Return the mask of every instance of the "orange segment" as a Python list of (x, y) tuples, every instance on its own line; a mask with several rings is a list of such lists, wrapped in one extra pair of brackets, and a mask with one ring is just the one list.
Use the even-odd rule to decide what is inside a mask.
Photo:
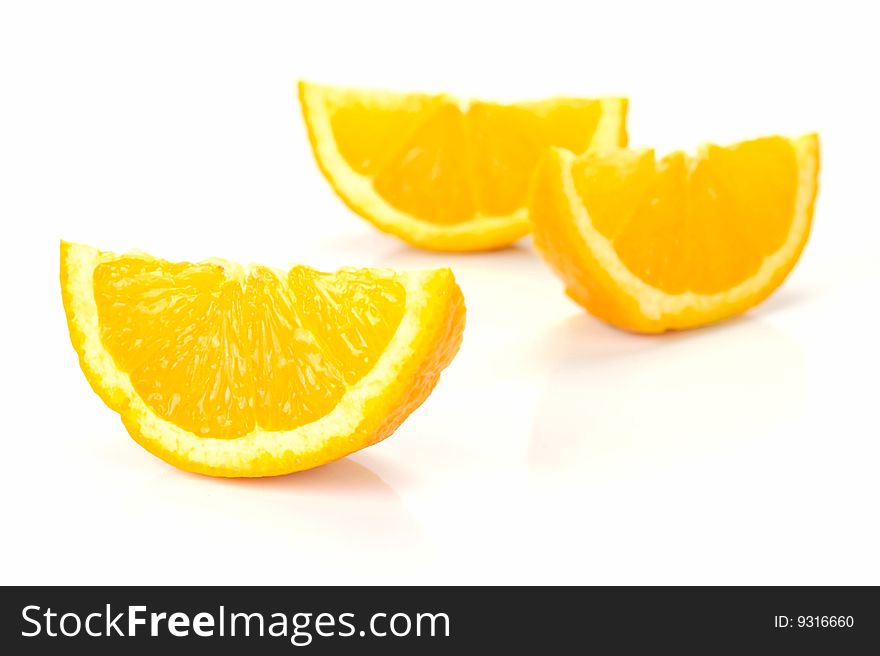
[(72, 340), (89, 381), (111, 408), (120, 412), (133, 437), (153, 453), (184, 469), (221, 476), (256, 476), (286, 473), (319, 465), (385, 438), (429, 393), (459, 346), (464, 319), (463, 298), (449, 270), (401, 273), (346, 269), (331, 275), (298, 265), (285, 272), (258, 265), (245, 269), (231, 262), (172, 263), (141, 254), (116, 255), (81, 245), (62, 243), (61, 282)]
[(671, 292), (685, 291), (680, 264), (687, 247), (685, 210), (686, 204), (683, 190), (687, 174), (687, 162), (682, 154), (674, 154), (657, 163), (648, 192), (637, 207), (635, 212), (614, 242), (617, 252), (624, 264), (643, 280)]
[(442, 97), (419, 94), (412, 94), (383, 103), (380, 98), (367, 102), (357, 94), (352, 94), (345, 102), (341, 102), (330, 118), (333, 133), (338, 136), (339, 153), (353, 170), (360, 174), (373, 176), (379, 172), (389, 159), (398, 153), (422, 122), (443, 104)]
[(590, 215), (597, 230), (610, 239), (616, 240), (631, 220), (654, 182), (656, 167), (652, 152), (618, 149), (607, 151), (603, 158), (580, 158), (572, 164), (572, 176), (578, 196), (590, 199)]
[[(233, 281), (227, 281), (220, 265), (198, 265), (188, 269), (185, 265), (129, 257), (97, 265), (94, 275), (94, 294), (103, 343), (120, 369), (129, 373), (134, 388), (155, 413), (194, 433), (222, 437), (236, 437), (254, 428), (252, 379), (249, 375), (249, 349), (241, 332), (242, 287)], [(169, 340), (166, 327), (171, 327), (177, 338)], [(228, 403), (229, 398), (237, 399), (239, 403)]]
[[(267, 267), (255, 267), (247, 278), (241, 329), (251, 359), (246, 376), (253, 381), (252, 396), (246, 401), (254, 416), (253, 425), (272, 431), (290, 430), (319, 419), (329, 413), (346, 391), (343, 373), (321, 333), (310, 328), (304, 320), (302, 306), (308, 301), (299, 301), (299, 297), (310, 300), (314, 293), (307, 284), (288, 284), (284, 277)], [(307, 268), (307, 281), (318, 274)], [(287, 276), (293, 277), (302, 267), (294, 267)], [(375, 345), (380, 348), (387, 344), (387, 338)], [(221, 360), (228, 352), (218, 354)], [(239, 433), (245, 435), (252, 427)]]
[(743, 236), (748, 236), (761, 255), (767, 255), (780, 248), (787, 236), (794, 211), (798, 182), (798, 154), (790, 141), (781, 137), (770, 137), (746, 142), (728, 148), (708, 146), (704, 156), (707, 173), (718, 187), (718, 193), (724, 196), (724, 200), (735, 209), (738, 220), (736, 227)]
[(568, 293), (600, 318), (627, 329), (649, 332), (696, 326), (732, 316), (761, 301), (780, 284), (796, 262), (809, 234), (818, 173), (818, 138), (813, 134), (794, 139), (768, 137), (725, 147), (707, 145), (694, 156), (675, 152), (657, 161), (651, 151), (618, 150), (587, 153), (579, 158), (558, 149), (547, 155), (539, 167), (529, 203), (536, 247), (565, 281)]
[(464, 118), (457, 106), (446, 102), (441, 108), (427, 116), (404, 146), (376, 176), (373, 184), (376, 192), (398, 210), (433, 224), (452, 224), (466, 222), (474, 217), (477, 210), (475, 200), (473, 160)]
[(529, 181), (542, 151), (550, 146), (561, 146), (583, 152), (589, 148), (625, 145), (626, 100), (618, 98), (588, 99), (560, 98), (506, 105), (479, 101), (465, 102), (446, 95), (411, 94), (332, 87), (301, 82), (298, 89), (310, 140), (319, 166), (339, 196), (356, 212), (381, 229), (427, 249), (463, 251), (487, 249), (508, 245), (528, 232), (526, 209)]
[(353, 385), (373, 367), (387, 346), (403, 316), (406, 306), (406, 291), (402, 283), (393, 276), (381, 275), (377, 272), (345, 269), (333, 274), (323, 274), (307, 267), (298, 266), (292, 268), (288, 276), (290, 290), (296, 290), (300, 322), (304, 330), (314, 335), (325, 348), (325, 357), (329, 359), (345, 384)]

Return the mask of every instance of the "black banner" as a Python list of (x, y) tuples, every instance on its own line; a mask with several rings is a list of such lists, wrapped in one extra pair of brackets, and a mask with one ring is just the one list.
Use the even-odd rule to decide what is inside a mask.
[(161, 649), (161, 654), (192, 653), (194, 649), (212, 653), (287, 654), (302, 652), (317, 654), (345, 653), (422, 654), (467, 653), (477, 647), (490, 648), (492, 653), (524, 649), (547, 653), (587, 653), (601, 646), (601, 653), (630, 653), (636, 649), (680, 653), (717, 653), (719, 648), (778, 653), (875, 653), (880, 644), (880, 597), (876, 588), (801, 587), (779, 588), (736, 587), (612, 588), (307, 587), (175, 588), (153, 587), (2, 588), (2, 654), (62, 654), (78, 649), (90, 654), (118, 654), (130, 649)]

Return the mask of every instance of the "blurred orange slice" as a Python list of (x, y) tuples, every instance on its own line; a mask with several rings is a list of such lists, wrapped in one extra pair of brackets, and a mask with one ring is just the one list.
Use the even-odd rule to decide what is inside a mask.
[(727, 146), (705, 145), (695, 156), (677, 152), (656, 160), (653, 151), (622, 149), (588, 153), (580, 157), (559, 148), (547, 153), (539, 165), (529, 201), (536, 248), (562, 279), (570, 296), (599, 318), (624, 329), (650, 333), (699, 326), (731, 317), (759, 303), (781, 284), (799, 258), (809, 234), (818, 182), (819, 146), (815, 133), (795, 138), (767, 137)]
[(526, 209), (529, 181), (541, 153), (549, 146), (560, 146), (581, 154), (589, 148), (626, 145), (625, 116), (628, 102), (621, 98), (558, 98), (504, 105), (479, 101), (466, 102), (447, 95), (432, 95), (336, 87), (300, 82), (299, 95), (314, 155), (327, 180), (351, 209), (384, 231), (422, 248), (445, 251), (472, 251), (505, 247), (525, 235), (529, 229)]

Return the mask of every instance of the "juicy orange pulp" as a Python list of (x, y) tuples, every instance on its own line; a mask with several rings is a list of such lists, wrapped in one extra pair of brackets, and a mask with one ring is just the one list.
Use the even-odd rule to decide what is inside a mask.
[(316, 420), (331, 411), (349, 387), (371, 369), (393, 335), (405, 310), (405, 289), (390, 273), (385, 277), (349, 270), (327, 275), (302, 266), (293, 267), (287, 274), (259, 265), (246, 271), (230, 263), (175, 264), (163, 260), (124, 256), (98, 265), (94, 273), (94, 294), (100, 322), (102, 342), (119, 369), (129, 374), (134, 389), (157, 415), (194, 434), (229, 439), (248, 434), (257, 426), (266, 430), (288, 430)]
[(586, 155), (572, 166), (572, 179), (597, 231), (612, 241), (617, 254), (629, 270), (652, 286), (674, 295), (688, 291), (706, 295), (726, 290), (756, 273), (764, 257), (780, 249), (790, 231), (798, 185), (798, 163), (790, 140), (779, 137), (767, 137), (726, 148), (710, 145), (693, 157), (677, 151), (656, 161), (652, 151), (617, 151), (607, 154)]

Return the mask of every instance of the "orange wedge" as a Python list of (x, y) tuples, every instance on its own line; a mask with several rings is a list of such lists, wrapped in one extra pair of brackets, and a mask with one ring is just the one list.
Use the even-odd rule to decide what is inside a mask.
[(677, 152), (656, 160), (653, 151), (620, 149), (579, 156), (558, 148), (547, 153), (538, 167), (529, 200), (536, 248), (564, 281), (568, 294), (596, 316), (620, 328), (638, 332), (653, 333), (708, 324), (736, 315), (760, 302), (782, 283), (797, 261), (809, 235), (818, 181), (819, 148), (817, 135), (811, 134), (792, 139), (776, 136), (752, 140), (725, 147), (705, 145), (695, 156)]
[(217, 476), (264, 476), (290, 473), (323, 464), (385, 439), (431, 393), (441, 372), (457, 354), (466, 314), (462, 295), (449, 269), (396, 273), (384, 270), (346, 269), (330, 275), (300, 265), (284, 271), (256, 265), (246, 268), (221, 259), (195, 263), (172, 263), (140, 253), (118, 255), (83, 245), (61, 242), (61, 287), (71, 338), (86, 377), (108, 406), (119, 413), (131, 436), (147, 450), (181, 469)]
[(384, 231), (422, 248), (444, 251), (476, 251), (508, 246), (530, 230), (526, 208), (529, 182), (540, 155), (548, 146), (559, 146), (580, 153), (591, 147), (626, 146), (625, 120), (627, 101), (621, 98), (584, 99), (560, 98), (504, 105), (478, 101), (465, 102), (450, 96), (344, 88), (299, 82), (299, 96), (313, 151), (319, 166), (335, 191), (351, 209)]

